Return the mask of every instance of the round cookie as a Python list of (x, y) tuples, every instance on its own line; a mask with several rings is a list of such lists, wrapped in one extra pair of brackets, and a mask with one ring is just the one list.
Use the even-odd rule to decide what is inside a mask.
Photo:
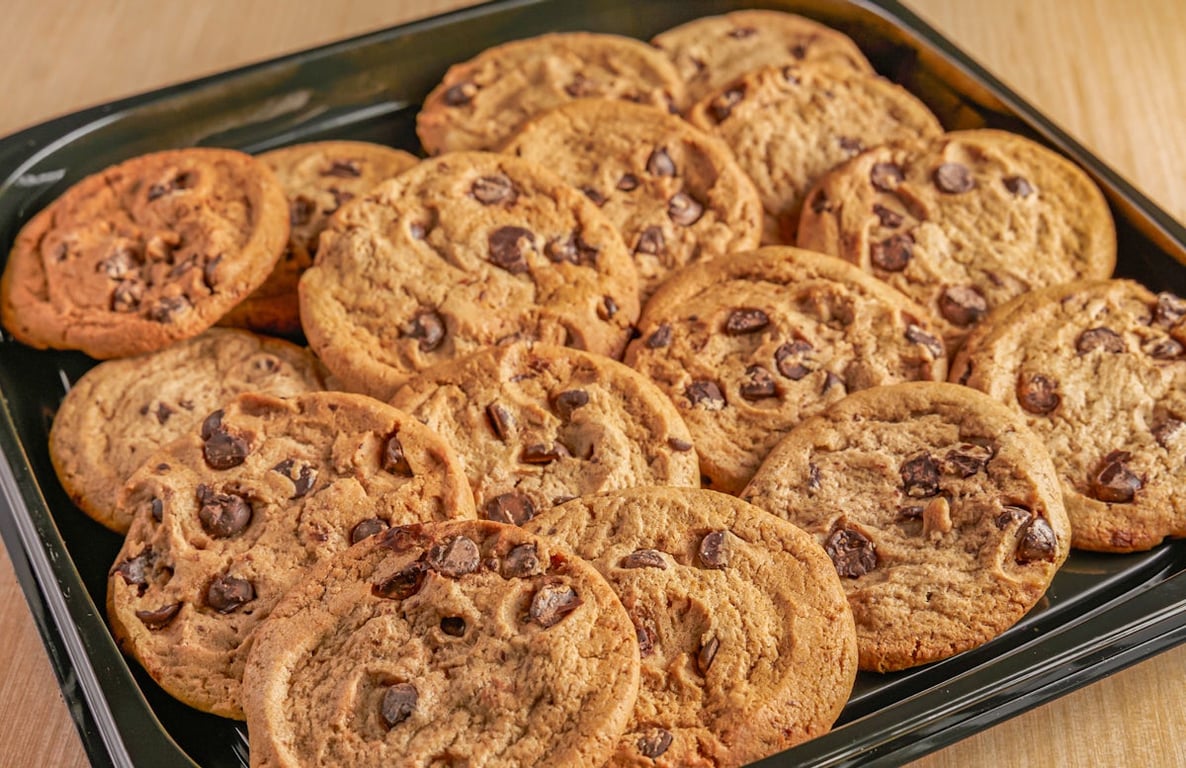
[(652, 45), (668, 54), (686, 83), (689, 102), (696, 102), (716, 92), (747, 73), (771, 65), (792, 64), (802, 61), (813, 63), (825, 62), (871, 74), (874, 70), (854, 41), (840, 31), (798, 15), (775, 11), (754, 9), (698, 18), (656, 35), (651, 41)]
[(813, 188), (802, 211), (797, 238), (799, 246), (845, 258), (914, 299), (936, 315), (949, 350), (955, 351), (967, 333), (992, 309), (1025, 292), (1050, 285), (1111, 276), (1116, 260), (1116, 237), (1109, 208), (1100, 190), (1080, 168), (1049, 149), (1018, 135), (993, 130), (951, 132), (931, 141), (872, 149), (824, 176)]
[(833, 560), (855, 615), (861, 669), (881, 672), (904, 669), (948, 657), (987, 642), (1013, 625), (1041, 599), (1069, 550), (1071, 532), (1052, 463), (1041, 441), (1009, 410), (975, 391), (945, 383), (914, 382), (858, 392), (797, 427), (772, 451), (745, 490), (742, 498), (791, 522), (816, 538)]
[(617, 230), (592, 202), (545, 169), (512, 156), (484, 153), (455, 153), (426, 161), (338, 210), (323, 233), (317, 259), (299, 283), (302, 321), (311, 347), (346, 387), (387, 400), (409, 376), (437, 362), (462, 356), (488, 345), (524, 338), (574, 347), (618, 358), (639, 313), (637, 272)]
[(944, 380), (947, 370), (946, 359), (927, 312), (880, 282), (838, 259), (788, 247), (770, 247), (684, 268), (665, 283), (647, 305), (638, 325), (640, 336), (627, 349), (626, 362), (657, 383), (674, 402), (692, 434), (706, 486), (733, 494), (741, 490), (773, 445), (795, 425), (852, 391), (910, 380)]
[(285, 253), (263, 284), (221, 319), (220, 324), (283, 336), (297, 336), (301, 332), (297, 288), (300, 276), (312, 263), (317, 249), (319, 236), (330, 216), (344, 203), (367, 192), (380, 182), (393, 177), (416, 164), (419, 159), (406, 152), (377, 144), (353, 141), (325, 141), (293, 145), (263, 153), (257, 157), (271, 168), (286, 192), (291, 230)]
[(49, 452), (57, 477), (76, 505), (87, 515), (116, 532), (125, 533), (131, 523), (131, 511), (117, 506), (117, 495), (135, 470), (161, 447), (191, 430), (209, 413), (237, 394), (253, 391), (283, 397), (325, 389), (319, 364), (305, 348), (239, 330), (213, 328), (194, 338), (146, 355), (104, 362), (91, 369), (70, 388), (56, 412), (49, 435)]
[(1076, 548), (1112, 552), (1146, 551), (1168, 537), (1186, 537), (1186, 348), (1186, 301), (1169, 293), (1154, 294), (1134, 281), (1081, 281), (1028, 293), (995, 310), (969, 338), (953, 366), (951, 379), (987, 393), (1019, 414), (1050, 450), (1060, 481)]
[(395, 527), (320, 565), (286, 596), (260, 633), (243, 676), (252, 768), (310, 766), (479, 765), (491, 768), (603, 765), (624, 729), (635, 703), (639, 682), (639, 649), (629, 617), (603, 578), (589, 565), (549, 540), (514, 527), (480, 520)]
[(159, 450), (128, 482), (119, 503), (135, 517), (108, 579), (108, 614), (116, 640), (170, 694), (193, 707), (227, 717), (242, 718), (240, 679), (255, 633), (279, 599), (310, 566), (391, 525), (474, 516), (472, 497), (454, 452), (435, 433), (396, 409), (361, 395), (325, 391), (285, 399), (247, 393), (208, 415), (201, 426)]
[(431, 155), (455, 151), (497, 149), (523, 122), (535, 115), (577, 98), (626, 100), (676, 112), (685, 105), (684, 81), (664, 54), (640, 41), (616, 35), (573, 32), (547, 34), (488, 48), (470, 60), (450, 67), (441, 83), (427, 97), (417, 117), (416, 131), (426, 152)]
[(810, 186), (827, 171), (871, 146), (941, 135), (942, 127), (924, 104), (906, 90), (881, 77), (829, 64), (801, 64), (761, 68), (694, 104), (687, 117), (694, 124), (721, 137), (755, 183), (765, 210), (764, 243), (793, 243), (800, 209)]
[(489, 348), (459, 360), (443, 363), (420, 374), (398, 391), (391, 403), (436, 431), (457, 450), (473, 491), (479, 515), (500, 522), (522, 523), (556, 503), (599, 491), (650, 485), (699, 486), (700, 472), (689, 432), (673, 404), (661, 390), (635, 370), (605, 357), (564, 348), (519, 343)]
[(18, 234), (0, 282), (0, 320), (16, 339), (36, 348), (77, 349), (99, 359), (139, 355), (200, 334), (264, 281), (283, 251), (289, 233), (288, 210), (283, 190), (269, 169), (249, 155), (225, 149), (190, 148), (138, 156), (81, 180), (30, 220)]
[(762, 207), (755, 188), (723, 143), (678, 118), (660, 110), (619, 101), (580, 99), (528, 120), (502, 150), (556, 171), (566, 182), (584, 192), (618, 228), (638, 267), (644, 300), (670, 272), (690, 262), (758, 247), (762, 223)]
[(527, 528), (556, 541), (592, 563), (610, 583), (630, 615), (638, 635), (642, 658), (638, 704), (610, 764), (646, 766), (742, 766), (827, 732), (848, 700), (858, 669), (853, 616), (830, 560), (813, 538), (789, 524), (735, 498), (708, 491), (668, 488), (640, 488), (582, 498), (556, 507), (533, 520)]

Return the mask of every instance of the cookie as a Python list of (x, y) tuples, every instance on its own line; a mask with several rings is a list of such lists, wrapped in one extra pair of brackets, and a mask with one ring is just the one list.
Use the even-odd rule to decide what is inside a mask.
[(910, 380), (944, 380), (947, 360), (927, 312), (891, 288), (835, 258), (787, 247), (770, 247), (684, 268), (665, 283), (647, 305), (638, 325), (641, 336), (628, 347), (625, 361), (658, 384), (674, 402), (692, 434), (706, 486), (733, 494), (741, 490), (773, 445), (796, 424), (853, 391)]
[(227, 717), (242, 718), (240, 679), (256, 631), (283, 594), (314, 564), (389, 526), (474, 515), (472, 497), (454, 452), (435, 433), (394, 408), (360, 395), (326, 391), (285, 399), (247, 393), (206, 416), (201, 426), (162, 448), (130, 479), (119, 501), (135, 518), (108, 578), (108, 614), (116, 640), (169, 694), (198, 709)]
[(574, 347), (613, 357), (620, 356), (639, 311), (637, 272), (617, 230), (589, 199), (543, 168), (511, 156), (486, 153), (456, 153), (424, 162), (337, 211), (322, 236), (318, 258), (299, 283), (302, 321), (311, 347), (346, 387), (387, 400), (409, 376), (436, 363), (464, 355), (488, 345), (524, 338)]
[(1082, 281), (1031, 292), (997, 309), (968, 338), (952, 369), (952, 380), (985, 392), (1020, 415), (1051, 451), (1073, 530), (1072, 546), (1079, 549), (1113, 552), (1148, 551), (1166, 538), (1186, 536), (1186, 344), (1186, 301), (1169, 293), (1154, 294), (1134, 281)]
[(773, 449), (745, 490), (743, 498), (807, 531), (824, 547), (842, 581), (855, 617), (861, 669), (882, 672), (903, 669), (946, 658), (989, 641), (1013, 625), (1042, 598), (1069, 550), (1071, 533), (1053, 465), (1041, 441), (1007, 408), (973, 390), (946, 383), (914, 382), (858, 392), (797, 427)]
[(684, 82), (666, 55), (637, 40), (616, 35), (574, 32), (546, 34), (489, 48), (468, 61), (454, 65), (447, 71), (442, 82), (428, 95), (417, 117), (416, 131), (426, 152), (431, 155), (456, 151), (497, 149), (526, 119), (572, 100), (580, 98), (627, 100), (678, 113), (686, 101)]
[(284, 341), (258, 336), (247, 331), (213, 328), (196, 337), (156, 352), (130, 358), (103, 362), (88, 371), (68, 391), (56, 413), (49, 435), (49, 452), (57, 477), (74, 503), (89, 516), (116, 532), (125, 533), (131, 523), (131, 511), (118, 507), (117, 495), (133, 472), (161, 447), (188, 432), (212, 411), (239, 393), (254, 391), (283, 397), (326, 388), (319, 364), (308, 351)]
[(749, 72), (773, 65), (794, 64), (801, 61), (812, 63), (825, 62), (872, 75), (873, 68), (853, 40), (840, 31), (801, 16), (783, 12), (754, 9), (698, 18), (656, 35), (650, 43), (670, 57), (686, 83), (689, 101), (696, 102), (718, 91)]
[(1100, 190), (1082, 170), (1056, 153), (1019, 135), (993, 130), (952, 132), (925, 142), (872, 149), (823, 177), (814, 187), (803, 210), (797, 236), (799, 246), (842, 257), (910, 296), (938, 317), (948, 349), (953, 351), (990, 310), (1027, 291), (1082, 279), (1109, 278), (1116, 263), (1116, 236), (1108, 205)]
[(288, 244), (283, 256), (263, 284), (221, 319), (221, 324), (282, 336), (298, 336), (301, 332), (297, 287), (301, 274), (311, 265), (317, 249), (318, 239), (330, 216), (344, 203), (416, 164), (418, 159), (407, 152), (372, 143), (351, 141), (324, 141), (287, 146), (257, 156), (271, 168), (286, 192), (291, 228)]
[(289, 233), (288, 212), (283, 190), (268, 167), (247, 155), (227, 149), (194, 148), (159, 152), (131, 159), (81, 180), (30, 220), (18, 234), (0, 282), (0, 321), (16, 339), (36, 348), (76, 349), (101, 359), (142, 354), (201, 333), (263, 282), (282, 253)]
[(751, 73), (694, 104), (687, 117), (694, 124), (721, 137), (758, 188), (765, 212), (763, 243), (794, 243), (800, 208), (811, 184), (833, 167), (874, 146), (941, 135), (939, 120), (915, 96), (884, 78), (833, 65), (806, 63), (765, 68)]
[(700, 474), (689, 431), (666, 395), (638, 372), (609, 358), (564, 348), (520, 343), (485, 349), (463, 359), (440, 364), (414, 378), (397, 392), (391, 403), (432, 428), (457, 450), (473, 491), (479, 515), (495, 521), (521, 524), (554, 504), (598, 491), (650, 485), (698, 486)]
[(592, 563), (611, 584), (629, 613), (639, 639), (642, 681), (634, 714), (609, 763), (613, 765), (734, 767), (749, 763), (829, 731), (849, 697), (857, 671), (856, 637), (852, 614), (832, 564), (819, 544), (797, 528), (738, 499), (709, 491), (669, 488), (642, 488), (587, 497), (558, 506), (530, 522), (527, 528), (554, 540)]
[(387, 766), (478, 765), (499, 768), (535, 766), (600, 766), (607, 760), (633, 709), (639, 685), (639, 649), (629, 617), (598, 571), (555, 543), (514, 527), (479, 520), (395, 527), (320, 565), (286, 596), (258, 636), (243, 676), (252, 768), (313, 765)]
[(527, 121), (502, 150), (551, 169), (595, 203), (619, 229), (638, 266), (644, 300), (670, 272), (690, 262), (757, 247), (761, 233), (762, 210), (756, 189), (723, 143), (674, 116), (656, 109), (625, 102), (581, 99)]

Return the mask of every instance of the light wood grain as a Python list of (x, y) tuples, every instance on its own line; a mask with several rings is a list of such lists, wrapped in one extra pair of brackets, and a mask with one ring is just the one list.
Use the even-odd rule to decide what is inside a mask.
[[(906, 0), (923, 16), (1177, 217), (1186, 221), (1186, 144), (1180, 129), (1186, 122), (1186, 30), (1180, 0), (1080, 0), (1042, 3), (1031, 0)], [(196, 2), (149, 0), (94, 0), (88, 3), (42, 0), (28, 3), (7, 3), (0, 31), (0, 91), (5, 97), (0, 116), (0, 135), (79, 108), (472, 3), (461, 0), (400, 1), (396, 0), (207, 0)], [(1186, 766), (1186, 744), (1176, 735), (1186, 731), (1186, 699), (1179, 692), (1186, 675), (1186, 650), (1176, 649), (917, 761), (914, 768), (1025, 766)], [(0, 692), (0, 766), (84, 766), (87, 762), (6, 554), (0, 553)]]

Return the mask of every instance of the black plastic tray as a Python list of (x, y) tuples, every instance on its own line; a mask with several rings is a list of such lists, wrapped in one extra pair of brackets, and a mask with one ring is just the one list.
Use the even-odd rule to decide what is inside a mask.
[[(1058, 149), (1085, 167), (1104, 187), (1117, 220), (1120, 254), (1118, 272), (1158, 289), (1186, 293), (1186, 230), (895, 0), (793, 0), (747, 3), (724, 0), (502, 0), (83, 111), (34, 127), (0, 141), (0, 254), (7, 254), (20, 226), (73, 182), (112, 163), (152, 150), (191, 145), (227, 146), (255, 152), (299, 141), (333, 138), (368, 139), (416, 151), (414, 115), (422, 98), (452, 64), (496, 43), (555, 30), (588, 30), (620, 33), (643, 38), (692, 18), (748, 5), (794, 11), (843, 29), (856, 39), (881, 73), (907, 86), (929, 104), (949, 129), (989, 126), (1021, 132)], [(121, 541), (76, 510), (56, 480), (47, 451), (48, 427), (65, 388), (94, 363), (79, 353), (36, 352), (0, 334), (0, 530), (88, 753), (95, 766), (199, 765), (208, 768), (247, 765), (247, 739), (244, 725), (197, 712), (173, 700), (116, 650), (104, 620), (105, 578)], [(914, 758), (1186, 640), (1186, 542), (1173, 542), (1146, 553), (1122, 557), (1073, 553), (1040, 606), (1009, 632), (983, 647), (917, 670), (882, 676), (863, 674), (834, 732), (759, 763), (763, 766), (892, 765)]]

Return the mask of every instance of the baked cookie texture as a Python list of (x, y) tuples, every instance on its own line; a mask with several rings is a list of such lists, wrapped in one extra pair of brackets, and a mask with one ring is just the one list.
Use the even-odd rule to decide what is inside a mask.
[(789, 521), (815, 537), (831, 557), (855, 614), (861, 669), (881, 672), (898, 670), (942, 659), (985, 643), (1013, 625), (1040, 600), (1070, 549), (1071, 532), (1053, 464), (1040, 439), (1012, 411), (973, 390), (946, 383), (914, 382), (857, 392), (797, 427), (773, 449), (741, 497)]
[(706, 487), (732, 493), (740, 492), (774, 444), (798, 423), (853, 391), (910, 380), (945, 380), (948, 362), (929, 313), (901, 294), (839, 259), (789, 247), (769, 247), (690, 266), (671, 277), (648, 303), (638, 324), (640, 336), (627, 349), (625, 361), (659, 385), (676, 405), (693, 437)]
[(479, 515), (491, 520), (521, 524), (552, 505), (594, 492), (649, 485), (699, 486), (700, 474), (691, 436), (674, 405), (659, 388), (635, 370), (603, 356), (552, 346), (519, 343), (489, 348), (459, 360), (443, 363), (419, 374), (398, 391), (391, 402), (433, 429), (456, 449), (473, 491)]
[(426, 152), (431, 155), (457, 151), (497, 149), (526, 119), (576, 98), (627, 100), (678, 113), (686, 104), (684, 81), (664, 54), (638, 40), (617, 35), (573, 32), (547, 34), (488, 48), (471, 60), (451, 66), (441, 82), (427, 97), (417, 117), (416, 131)]
[(263, 282), (282, 253), (289, 234), (288, 209), (283, 190), (270, 169), (247, 154), (225, 149), (189, 148), (138, 156), (81, 180), (36, 215), (19, 232), (0, 281), (0, 322), (18, 340), (34, 348), (76, 349), (100, 360), (146, 353), (201, 333)]
[(923, 103), (905, 89), (881, 77), (830, 64), (805, 62), (793, 65), (772, 66), (752, 72), (697, 102), (688, 112), (689, 122), (719, 136), (731, 149), (738, 162), (755, 183), (765, 210), (763, 242), (794, 244), (800, 209), (811, 185), (833, 167), (874, 146), (939, 136), (943, 130), (938, 120)]
[(494, 767), (603, 765), (617, 742), (635, 705), (639, 682), (639, 648), (630, 619), (604, 579), (592, 567), (555, 542), (511, 526), (483, 521), (459, 521), (392, 528), (318, 566), (278, 604), (252, 649), (243, 680), (253, 768), (304, 766), (478, 765)]
[(259, 154), (258, 159), (271, 167), (287, 196), (291, 230), (288, 243), (283, 255), (264, 283), (220, 320), (220, 324), (276, 335), (294, 337), (301, 333), (297, 288), (300, 276), (311, 265), (317, 249), (319, 236), (330, 216), (343, 204), (416, 164), (420, 160), (409, 153), (374, 143), (352, 141), (322, 141), (289, 146)]
[(1072, 527), (1074, 548), (1110, 552), (1130, 552), (1150, 549), (1168, 537), (1186, 537), (1186, 429), (1186, 301), (1168, 292), (1156, 294), (1130, 280), (1083, 281), (1034, 291), (999, 307), (969, 336), (952, 369), (951, 379), (987, 393), (1022, 417), (1049, 449), (1057, 470)]
[(472, 497), (454, 452), (441, 438), (408, 415), (362, 395), (326, 392), (283, 398), (247, 393), (206, 416), (201, 426), (166, 446), (132, 476), (119, 501), (134, 516), (128, 535), (109, 573), (107, 610), (116, 640), (172, 696), (202, 711), (242, 719), (240, 677), (257, 630), (282, 595), (314, 564), (391, 525), (474, 516)]
[(856, 639), (852, 615), (831, 562), (813, 538), (791, 525), (733, 497), (709, 491), (674, 488), (640, 488), (583, 497), (551, 509), (529, 523), (527, 528), (558, 542), (592, 563), (607, 579), (630, 614), (641, 648), (641, 684), (634, 714), (609, 763), (616, 766), (742, 766), (827, 732), (839, 715), (852, 690), (856, 674)]
[(763, 212), (756, 189), (722, 142), (665, 111), (620, 101), (584, 99), (566, 104), (527, 121), (502, 150), (551, 169), (593, 201), (620, 231), (638, 269), (644, 301), (671, 272), (688, 263), (759, 246)]
[(615, 227), (585, 196), (542, 167), (512, 156), (487, 153), (456, 153), (428, 160), (341, 208), (323, 233), (316, 262), (304, 275), (299, 286), (302, 322), (311, 347), (346, 387), (386, 400), (412, 375), (435, 363), (467, 354), (484, 346), (523, 339), (574, 347), (613, 357), (620, 356), (639, 312), (637, 271)]
[(827, 63), (872, 75), (874, 70), (854, 41), (838, 30), (794, 14), (765, 10), (743, 10), (719, 15), (701, 17), (656, 35), (650, 43), (670, 57), (686, 83), (689, 101), (693, 103), (714, 93), (750, 72), (772, 65), (795, 64), (799, 62)]
[(996, 130), (957, 131), (926, 141), (872, 149), (822, 177), (810, 193), (801, 215), (797, 245), (844, 258), (910, 296), (938, 317), (949, 350), (954, 353), (965, 336), (994, 308), (1027, 291), (1077, 280), (1110, 278), (1116, 261), (1116, 237), (1110, 211), (1101, 191), (1081, 169), (1058, 154), (1024, 137)]
[(56, 413), (49, 434), (49, 452), (57, 477), (73, 502), (89, 516), (116, 532), (127, 533), (133, 511), (117, 505), (118, 493), (139, 466), (162, 447), (197, 426), (211, 412), (240, 393), (255, 392), (283, 397), (326, 389), (321, 366), (308, 350), (283, 341), (240, 330), (213, 328), (200, 335), (153, 353), (100, 363), (81, 377), (65, 395)]

